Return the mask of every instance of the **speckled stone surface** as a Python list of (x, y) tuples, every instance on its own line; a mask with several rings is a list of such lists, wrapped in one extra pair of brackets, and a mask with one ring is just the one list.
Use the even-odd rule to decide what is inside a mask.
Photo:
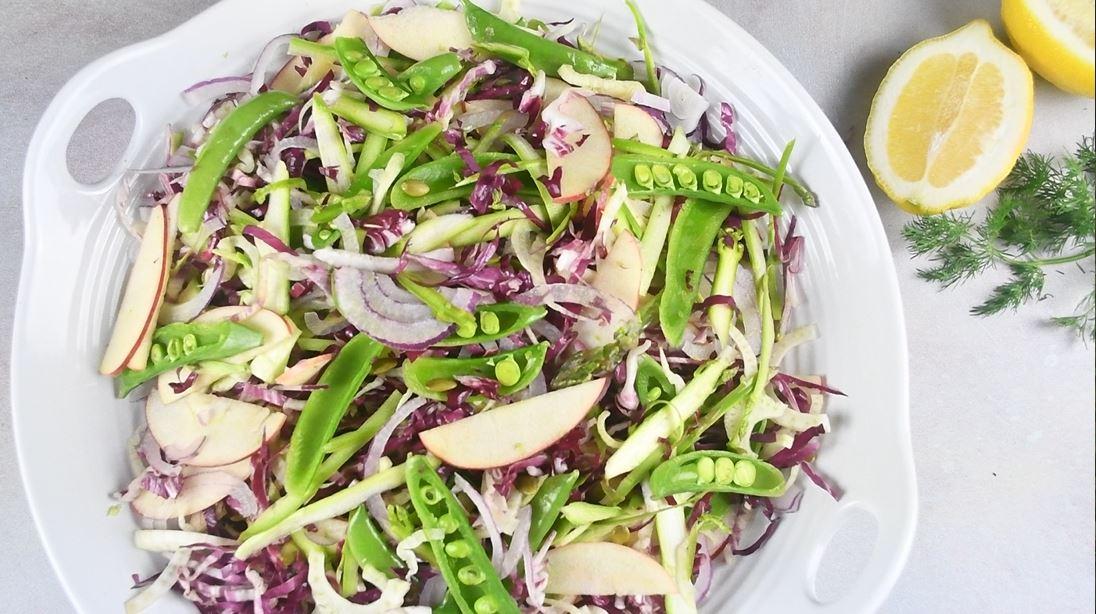
[[(987, 279), (942, 294), (917, 278), (898, 233), (907, 218), (873, 189), (897, 265), (909, 333), (913, 438), (920, 489), (920, 523), (908, 566), (881, 611), (890, 613), (957, 612), (1092, 612), (1094, 607), (1094, 350), (1043, 324), (1047, 316), (1069, 308), (1084, 292), (1083, 283), (1054, 285), (1055, 298), (1017, 313), (980, 321), (966, 314), (992, 284)], [(79, 68), (107, 52), (167, 31), (213, 3), (201, 0), (5, 0), (0, 19), (0, 240), (6, 255), (0, 261), (0, 533), (4, 554), (0, 567), (0, 610), (7, 612), (63, 613), (72, 611), (40, 547), (24, 497), (13, 450), (7, 390), (12, 313), (22, 245), (21, 186), (23, 156), (35, 124), (51, 97)], [(717, 0), (712, 3), (745, 27), (792, 71), (831, 119), (863, 168), (862, 131), (871, 97), (888, 66), (912, 43), (950, 31), (978, 17), (989, 19), (1001, 34), (997, 0), (825, 0)], [(1041, 152), (1056, 153), (1094, 130), (1093, 101), (1066, 95), (1037, 79), (1035, 122), (1029, 147)], [(95, 146), (72, 152), (77, 171), (103, 169), (100, 153), (120, 139), (108, 124), (91, 126)]]

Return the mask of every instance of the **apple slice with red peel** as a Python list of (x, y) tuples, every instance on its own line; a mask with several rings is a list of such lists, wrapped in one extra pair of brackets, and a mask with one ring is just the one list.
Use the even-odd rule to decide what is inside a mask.
[(419, 433), (420, 440), (429, 451), (449, 465), (462, 468), (479, 470), (508, 465), (531, 456), (555, 443), (580, 423), (603, 395), (608, 379), (602, 378), (499, 407)]
[(209, 394), (195, 393), (171, 403), (163, 403), (158, 394), (150, 394), (146, 404), (146, 420), (150, 433), (163, 450), (167, 459), (198, 467), (227, 465), (248, 457), (257, 451), (263, 442), (277, 435), (285, 420), (285, 415), (261, 406)]
[(560, 182), (560, 194), (554, 201), (561, 203), (582, 199), (597, 186), (609, 171), (612, 152), (611, 139), (600, 116), (586, 98), (572, 88), (563, 91), (557, 99), (545, 108), (543, 115), (550, 125), (557, 121), (576, 124), (582, 128), (566, 140), (574, 147), (569, 153), (559, 155), (555, 147), (545, 147), (550, 177), (554, 175), (557, 169), (561, 169)]
[(677, 593), (675, 582), (669, 574), (656, 560), (645, 554), (629, 547), (609, 542), (579, 542), (549, 550), (547, 558), (547, 593), (563, 595), (664, 595)]
[[(627, 229), (618, 235), (605, 258), (599, 262), (590, 282), (591, 286), (604, 294), (621, 300), (634, 311), (638, 309), (641, 296), (642, 276), (642, 257), (639, 241)], [(576, 324), (577, 340), (587, 348), (601, 347), (611, 342), (616, 331), (626, 322), (620, 314), (613, 312), (611, 320), (607, 323), (600, 320), (581, 320)]]
[(287, 369), (275, 379), (275, 383), (282, 386), (299, 386), (307, 384), (315, 379), (327, 364), (335, 357), (335, 353), (328, 353), (308, 358), (302, 359)]
[(101, 374), (114, 376), (128, 366), (135, 369), (145, 369), (151, 344), (151, 336), (163, 299), (170, 267), (172, 239), (165, 206), (157, 206), (152, 211), (136, 257), (133, 263), (114, 324), (113, 331), (99, 367)]
[(657, 147), (662, 147), (663, 141), (663, 130), (655, 119), (648, 113), (637, 106), (623, 103), (616, 103), (613, 108), (614, 112), (613, 137), (620, 139), (633, 139), (645, 144)]
[(448, 52), (452, 49), (463, 50), (471, 48), (474, 43), (463, 13), (424, 5), (418, 5), (406, 8), (397, 13), (392, 14), (371, 16), (369, 20), (373, 30), (381, 41), (395, 51), (413, 60), (420, 61)]
[[(308, 61), (299, 56), (292, 59), (280, 69), (270, 83), (270, 89), (297, 94), (315, 85), (328, 73), (335, 64), (335, 60), (323, 57), (315, 57)], [(337, 37), (360, 38), (368, 41), (377, 38), (369, 23), (369, 18), (359, 11), (349, 10), (332, 32), (320, 38), (317, 42), (324, 45), (333, 45)]]
[(165, 520), (191, 515), (206, 509), (230, 495), (240, 483), (240, 479), (227, 473), (218, 471), (201, 473), (184, 478), (179, 494), (174, 499), (167, 499), (147, 491), (142, 491), (132, 503), (134, 510), (146, 518)]

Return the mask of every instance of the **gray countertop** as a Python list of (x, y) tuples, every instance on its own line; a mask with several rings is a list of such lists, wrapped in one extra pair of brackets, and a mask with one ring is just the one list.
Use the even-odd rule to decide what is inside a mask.
[[(989, 279), (941, 293), (915, 277), (916, 264), (907, 256), (899, 231), (908, 217), (889, 204), (869, 180), (891, 243), (905, 305), (910, 347), (912, 425), (920, 494), (920, 522), (909, 562), (883, 612), (1092, 612), (1094, 607), (1094, 350), (1045, 325), (1047, 316), (1069, 310), (1085, 290), (1083, 282), (1055, 286), (1057, 297), (1015, 313), (979, 320), (966, 313), (992, 287)], [(21, 182), (23, 157), (34, 126), (50, 98), (83, 65), (112, 50), (164, 32), (213, 3), (207, 0), (6, 0), (0, 24), (0, 178), (0, 242), (9, 256), (0, 260), (0, 322), (0, 397), (0, 542), (6, 546), (0, 569), (0, 609), (12, 612), (71, 612), (39, 543), (28, 512), (14, 456), (7, 396), (11, 322), (21, 247)], [(997, 0), (830, 0), (823, 2), (756, 0), (718, 0), (713, 3), (747, 29), (792, 71), (831, 119), (863, 168), (863, 127), (870, 99), (887, 68), (904, 49), (925, 38), (942, 34), (980, 17), (990, 20), (1001, 34)], [(1063, 94), (1037, 78), (1035, 118), (1029, 147), (1040, 152), (1058, 153), (1094, 130), (1093, 101)], [(108, 144), (113, 132), (101, 125), (96, 133)]]

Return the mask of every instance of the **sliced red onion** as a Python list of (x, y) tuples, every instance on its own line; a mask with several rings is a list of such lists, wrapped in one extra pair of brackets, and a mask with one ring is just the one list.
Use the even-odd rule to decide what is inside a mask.
[(368, 477), (377, 472), (384, 450), (396, 428), (415, 412), (428, 403), (427, 399), (416, 397), (404, 401), (397, 408), (390, 419), (379, 429), (369, 447), (363, 463), (363, 476)]
[(546, 73), (542, 70), (538, 70), (534, 76), (533, 82), (529, 89), (523, 93), (518, 105), (517, 110), (530, 116), (536, 116), (542, 107), (546, 89)]
[(438, 606), (444, 598), (448, 588), (442, 575), (437, 575), (432, 577), (424, 583), (422, 591), (419, 598), (418, 605), (433, 608)]
[(188, 548), (180, 548), (171, 557), (167, 565), (154, 581), (143, 590), (126, 601), (125, 608), (127, 612), (140, 612), (146, 609), (153, 603), (169, 593), (174, 585), (178, 582), (180, 576), (190, 559), (192, 550)]
[(437, 120), (447, 128), (452, 118), (456, 104), (464, 100), (471, 88), (479, 81), (485, 77), (494, 74), (498, 68), (498, 63), (493, 60), (487, 60), (468, 70), (459, 82), (446, 89), (432, 111), (428, 115), (428, 120)]
[(631, 101), (639, 105), (652, 108), (664, 112), (670, 112), (672, 108), (670, 100), (666, 98), (648, 92), (644, 91), (637, 91), (632, 97)]
[(254, 519), (258, 513), (259, 509), (257, 497), (247, 483), (234, 476), (224, 473), (224, 478), (232, 481), (232, 486), (226, 498), (226, 502), (228, 506), (247, 519)]
[(431, 309), (416, 298), (394, 284), (389, 277), (365, 272), (363, 276), (362, 290), (367, 296), (367, 301), (371, 309), (384, 318), (397, 322), (415, 323), (421, 321), (434, 319)]
[(506, 577), (515, 572), (521, 559), (530, 553), (529, 533), (531, 526), (531, 510), (530, 506), (524, 506), (517, 513), (517, 524), (503, 559), (501, 568), (499, 572), (502, 577)]
[(492, 546), (491, 557), (492, 566), (501, 573), (503, 558), (503, 544), (501, 534), (490, 513), (488, 506), (481, 493), (478, 491), (459, 474), (454, 473), (454, 492), (463, 492), (472, 502), (478, 513), (479, 519), (487, 533)]
[(286, 58), (286, 51), (291, 40), (295, 38), (295, 34), (283, 34), (269, 41), (257, 58), (253, 68), (248, 89), (251, 94), (256, 94), (265, 85), (268, 73), (275, 67), (283, 66)]
[[(395, 429), (412, 414), (426, 404), (427, 400), (420, 398), (415, 398), (410, 400), (403, 400), (391, 417), (378, 431), (370, 445), (363, 463), (363, 476), (367, 477), (377, 472), (385, 448)], [(380, 495), (376, 495), (366, 500), (365, 504), (371, 515), (386, 533), (390, 533), (391, 525), (385, 505)]]
[(345, 318), (359, 330), (389, 346), (397, 349), (418, 351), (426, 349), (438, 341), (448, 336), (454, 326), (431, 319), (426, 319), (415, 322), (401, 322), (384, 317), (374, 310), (368, 301), (371, 297), (363, 290), (366, 272), (356, 269), (347, 267), (337, 269), (333, 277), (333, 294), (339, 310)]
[(667, 71), (663, 73), (661, 84), (661, 93), (670, 103), (668, 118), (672, 125), (676, 127), (680, 126), (687, 133), (695, 130), (701, 118), (709, 108), (707, 100), (684, 81)]
[(624, 408), (630, 410), (635, 410), (639, 405), (639, 399), (635, 387), (635, 381), (639, 357), (645, 354), (651, 345), (649, 339), (628, 352), (625, 361), (625, 380), (620, 390), (617, 395), (617, 402)]
[(706, 543), (699, 541), (697, 547), (697, 556), (699, 560), (697, 578), (693, 584), (696, 597), (698, 603), (704, 601), (711, 589), (713, 573), (712, 572), (711, 557)]
[(222, 283), (225, 269), (225, 265), (222, 259), (217, 259), (216, 264), (206, 272), (203, 287), (196, 295), (183, 303), (175, 304), (164, 303), (158, 316), (160, 323), (187, 322), (197, 317), (206, 307), (210, 302)]
[(466, 133), (491, 124), (505, 112), (513, 110), (510, 101), (488, 99), (465, 102), (464, 112), (456, 117), (462, 131)]
[(184, 90), (181, 94), (186, 104), (193, 106), (218, 99), (229, 94), (249, 92), (250, 78), (241, 76), (229, 76), (206, 80), (194, 84)]
[(561, 307), (559, 303), (574, 304), (600, 311), (607, 316), (612, 315), (617, 315), (627, 321), (634, 315), (634, 311), (618, 298), (602, 293), (591, 286), (580, 284), (558, 284), (548, 284), (511, 297), (516, 302), (529, 305), (545, 305), (572, 317), (579, 317), (575, 313)]
[(354, 225), (348, 214), (344, 212), (331, 221), (331, 227), (340, 232), (340, 243), (344, 250), (357, 253), (361, 253), (361, 245)]
[(310, 311), (305, 313), (303, 317), (305, 325), (313, 335), (319, 337), (326, 336), (346, 327), (348, 323), (344, 318), (331, 314), (334, 317), (330, 317), (322, 319), (314, 312)]
[(242, 233), (245, 236), (260, 240), (276, 251), (283, 253), (295, 255), (297, 252), (288, 246), (280, 239), (268, 230), (256, 225), (248, 225), (243, 228)]
[(359, 252), (329, 248), (322, 248), (312, 253), (315, 258), (334, 267), (350, 267), (378, 273), (393, 274), (400, 272), (405, 264), (398, 258), (375, 256)]

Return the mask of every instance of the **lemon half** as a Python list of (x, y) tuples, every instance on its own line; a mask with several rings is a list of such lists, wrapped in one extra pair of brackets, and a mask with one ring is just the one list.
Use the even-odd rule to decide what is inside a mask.
[(1034, 71), (1061, 89), (1090, 97), (1096, 96), (1096, 0), (1002, 0), (1002, 18), (1007, 32), (1015, 47)]
[(873, 101), (866, 128), (865, 143), (867, 162), (882, 190), (902, 208), (917, 214), (931, 214), (968, 205), (981, 199), (1005, 178), (1021, 152), (1030, 131), (1033, 109), (1032, 75), (1022, 59), (996, 39), (987, 21), (977, 20), (949, 34), (921, 42), (904, 53), (888, 71)]

